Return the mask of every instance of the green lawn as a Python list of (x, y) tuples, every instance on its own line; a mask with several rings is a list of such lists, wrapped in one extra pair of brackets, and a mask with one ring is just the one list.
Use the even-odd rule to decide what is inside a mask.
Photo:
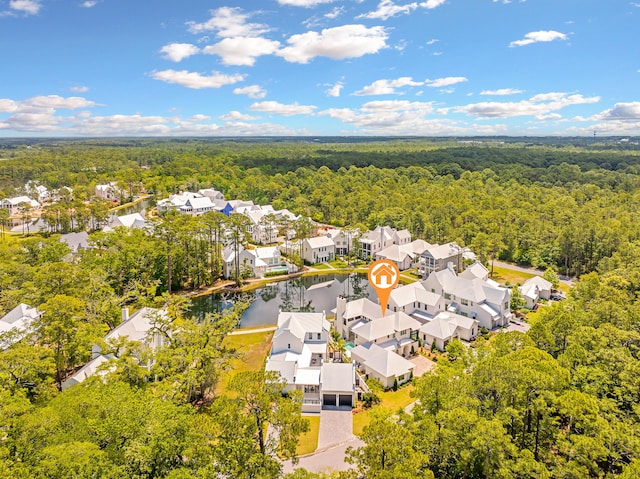
[[(495, 266), (493, 270), (494, 270), (494, 275), (490, 278), (499, 283), (504, 284), (508, 283), (511, 285), (522, 284), (528, 279), (535, 276), (534, 274), (527, 273), (514, 270), (506, 268)], [(491, 270), (490, 266), (489, 268), (490, 272)]]
[(298, 456), (309, 454), (313, 452), (317, 449), (320, 423), (320, 415), (304, 417), (310, 422), (310, 428), (308, 432), (301, 435), (296, 452)]
[(235, 373), (252, 370), (260, 370), (262, 367), (271, 347), (271, 343), (274, 332), (259, 332), (246, 334), (230, 335), (225, 338), (224, 345), (236, 348), (240, 354), (240, 357), (231, 361), (231, 368), (224, 373), (216, 389), (216, 394), (220, 394), (224, 392), (230, 379)]
[(371, 420), (371, 412), (376, 410), (385, 408), (395, 412), (399, 409), (406, 407), (415, 401), (415, 398), (409, 397), (414, 388), (415, 387), (411, 384), (396, 391), (392, 391), (381, 393), (380, 395), (381, 403), (369, 409), (353, 415), (353, 432), (356, 436), (360, 436), (365, 426), (369, 424)]
[(332, 269), (330, 266), (324, 263), (319, 263), (312, 265), (312, 267), (318, 270), (328, 270)]

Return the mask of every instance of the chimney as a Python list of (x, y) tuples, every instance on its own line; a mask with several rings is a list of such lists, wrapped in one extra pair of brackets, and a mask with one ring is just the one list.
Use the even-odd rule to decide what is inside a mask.
[(127, 307), (123, 307), (122, 310), (121, 314), (122, 322), (123, 323), (129, 320), (129, 308)]

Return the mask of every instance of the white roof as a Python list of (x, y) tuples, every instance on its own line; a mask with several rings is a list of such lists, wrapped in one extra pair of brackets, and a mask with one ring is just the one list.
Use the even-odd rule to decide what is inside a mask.
[(387, 247), (376, 253), (376, 257), (390, 260), (396, 262), (404, 262), (407, 256), (413, 259), (414, 253), (404, 246), (409, 246), (407, 245), (391, 245)]
[(78, 383), (80, 383), (96, 373), (100, 365), (108, 361), (109, 361), (110, 357), (103, 355), (99, 355), (91, 360), (75, 373), (65, 381), (63, 382), (62, 387), (63, 390), (67, 389), (68, 387)]
[(488, 277), (489, 271), (482, 263), (477, 261), (465, 269), (459, 276), (464, 278), (471, 279), (478, 278), (483, 279)]
[(323, 363), (321, 370), (320, 379), (323, 392), (324, 391), (349, 392), (355, 392), (355, 369), (353, 363)]
[(395, 353), (384, 349), (373, 343), (358, 346), (351, 351), (352, 358), (360, 362), (372, 370), (387, 378), (402, 375), (410, 372), (416, 365)]
[(298, 368), (295, 374), (295, 378), (294, 384), (305, 385), (320, 385), (320, 380), (321, 372), (320, 368)]
[(440, 245), (433, 245), (430, 247), (425, 251), (435, 259), (444, 259), (454, 255), (461, 254), (463, 250), (454, 242), (446, 244)]
[(0, 318), (0, 333), (5, 333), (11, 330), (26, 330), (30, 325), (31, 321), (37, 319), (42, 313), (35, 308), (23, 303), (21, 303), (6, 314), (4, 317)]
[(293, 383), (296, 371), (297, 366), (295, 361), (287, 361), (279, 359), (278, 357), (270, 356), (267, 360), (265, 367), (265, 371), (275, 371), (279, 373), (280, 377), (289, 383), (289, 384)]
[(3, 202), (11, 204), (12, 206), (16, 206), (23, 203), (26, 203), (33, 207), (37, 207), (41, 204), (37, 202), (39, 201), (33, 200), (27, 196), (16, 196), (18, 197), (8, 198), (4, 199)]
[(416, 282), (405, 285), (402, 285), (392, 290), (390, 294), (390, 301), (397, 306), (402, 307), (406, 306), (415, 302), (419, 302), (431, 306), (437, 306), (441, 298), (441, 295), (426, 290), (425, 286), (421, 283)]
[(308, 244), (310, 248), (314, 249), (322, 247), (331, 247), (335, 245), (332, 239), (325, 236), (316, 237), (305, 239)]
[(146, 339), (148, 331), (153, 328), (153, 321), (158, 315), (167, 317), (164, 311), (153, 308), (144, 307), (129, 317), (128, 321), (125, 321), (109, 332), (105, 338), (106, 340), (126, 337), (130, 340), (139, 341), (143, 342)]
[(277, 321), (278, 328), (287, 323), (291, 325), (291, 321), (295, 321), (299, 325), (303, 332), (313, 332), (315, 333), (325, 331), (329, 331), (331, 326), (329, 322), (326, 319), (324, 313), (287, 312), (280, 312)]
[(213, 202), (212, 202), (210, 197), (199, 197), (189, 198), (181, 208), (181, 209), (186, 208), (190, 206), (195, 209), (213, 208), (214, 206)]
[(139, 213), (132, 213), (132, 214), (120, 216), (116, 217), (112, 222), (112, 226), (116, 226), (121, 225), (125, 227), (132, 228), (140, 228), (146, 225), (147, 223), (146, 219)]
[(541, 290), (552, 290), (552, 283), (539, 276), (535, 276), (528, 279), (522, 284), (522, 288), (526, 288), (533, 285), (537, 286)]
[(345, 319), (350, 319), (362, 316), (369, 319), (379, 318), (382, 314), (380, 305), (375, 303), (367, 298), (363, 298), (353, 301), (347, 302), (343, 316)]

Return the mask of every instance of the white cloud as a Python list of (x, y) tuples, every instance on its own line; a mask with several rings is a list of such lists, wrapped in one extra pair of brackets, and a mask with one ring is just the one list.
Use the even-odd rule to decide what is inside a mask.
[(254, 37), (270, 31), (269, 27), (263, 24), (255, 23), (246, 23), (250, 16), (249, 14), (242, 13), (242, 9), (235, 7), (221, 7), (217, 9), (210, 11), (211, 18), (205, 22), (199, 23), (191, 21), (187, 23), (189, 31), (195, 34), (207, 32), (217, 32), (218, 37)]
[(341, 15), (345, 10), (343, 6), (339, 6), (341, 7), (335, 7), (329, 12), (324, 15), (325, 17), (330, 19), (334, 19)]
[(198, 53), (200, 50), (197, 46), (187, 43), (172, 43), (166, 45), (161, 48), (160, 52), (164, 54), (163, 58), (170, 60), (174, 62), (179, 62), (182, 60)]
[(366, 86), (361, 90), (354, 93), (354, 95), (360, 96), (394, 94), (401, 94), (395, 89), (406, 86), (419, 86), (423, 85), (423, 82), (419, 82), (413, 81), (412, 77), (403, 77), (393, 80), (384, 79), (375, 81), (370, 85)]
[(9, 3), (9, 8), (25, 14), (28, 15), (34, 15), (38, 14), (42, 6), (39, 1), (33, 0), (11, 0)]
[(178, 71), (170, 69), (151, 73), (152, 78), (169, 83), (178, 84), (192, 89), (213, 88), (219, 88), (225, 85), (237, 83), (244, 80), (245, 75), (239, 74), (229, 75), (213, 71), (211, 75), (203, 75), (199, 73), (185, 70)]
[(292, 104), (283, 104), (273, 101), (266, 101), (264, 102), (259, 102), (252, 104), (249, 108), (250, 110), (285, 116), (289, 116), (305, 114), (313, 114), (313, 111), (318, 107), (311, 105), (300, 105), (296, 102)]
[(9, 99), (0, 99), (0, 113), (5, 113), (17, 111), (19, 103), (13, 100)]
[(467, 77), (444, 77), (446, 78), (441, 78), (433, 80), (426, 80), (425, 85), (430, 87), (437, 88), (448, 86), (468, 81)]
[(475, 116), (485, 118), (502, 118), (520, 116), (534, 116), (545, 115), (572, 105), (588, 104), (600, 102), (600, 97), (585, 97), (577, 94), (571, 95), (555, 92), (553, 93), (541, 94), (519, 102), (482, 102), (456, 108), (456, 111), (463, 112), (471, 116)]
[(91, 8), (96, 5), (102, 2), (102, 0), (86, 0), (88, 1), (84, 1), (81, 5), (81, 7), (87, 8)]
[(561, 119), (562, 117), (563, 116), (557, 113), (547, 113), (549, 114), (545, 114), (537, 115), (535, 118), (540, 121), (544, 121)]
[(32, 109), (74, 109), (91, 107), (96, 106), (95, 102), (87, 100), (81, 97), (63, 97), (56, 95), (51, 95), (47, 96), (38, 96), (19, 102), (22, 108), (26, 107)]
[(342, 82), (338, 82), (333, 85), (327, 90), (326, 91), (326, 95), (330, 97), (339, 97), (342, 89), (344, 86)]
[(442, 5), (447, 1), (445, 0), (426, 0), (426, 1), (419, 4), (420, 7), (428, 9), (432, 9), (436, 8), (441, 5)]
[(342, 59), (359, 57), (368, 54), (376, 53), (386, 47), (386, 40), (388, 36), (384, 28), (380, 26), (368, 28), (363, 25), (354, 24), (341, 26), (322, 30), (320, 33), (312, 31), (306, 33), (291, 36), (287, 41), (290, 45), (280, 50), (277, 54), (289, 62), (300, 63), (306, 63), (314, 57), (321, 56), (336, 59)]
[(359, 131), (369, 134), (396, 135), (441, 135), (469, 133), (473, 131), (471, 127), (464, 127), (452, 120), (439, 118), (429, 118), (428, 116), (434, 114), (432, 102), (415, 102), (394, 100), (392, 101), (375, 101), (366, 103), (359, 109), (342, 108), (330, 109), (319, 112), (318, 115), (332, 118), (355, 127)]
[(484, 90), (479, 94), (484, 95), (500, 96), (513, 95), (523, 93), (523, 91), (519, 89), (507, 88), (503, 88), (505, 89), (489, 90)]
[(509, 44), (510, 47), (514, 47), (523, 46), (539, 42), (550, 42), (556, 40), (567, 40), (568, 36), (563, 33), (555, 31), (538, 31), (534, 32), (530, 32), (525, 35), (524, 39), (513, 41)]
[(426, 42), (427, 45), (432, 45), (440, 41), (438, 40), (440, 39), (432, 39)]
[(417, 8), (418, 6), (417, 2), (403, 5), (398, 5), (393, 2), (393, 0), (381, 0), (378, 6), (377, 10), (359, 15), (355, 18), (380, 19), (385, 20), (399, 14), (409, 14)]
[(250, 66), (254, 65), (257, 57), (274, 53), (280, 48), (280, 42), (258, 37), (234, 37), (232, 38), (225, 38), (217, 44), (208, 46), (203, 49), (203, 53), (219, 55), (222, 59), (222, 63), (226, 65), (237, 65)]
[(251, 121), (259, 119), (259, 117), (243, 114), (237, 111), (230, 111), (229, 113), (220, 116), (219, 119), (225, 121)]
[(335, 0), (278, 0), (278, 3), (282, 5), (298, 6), (307, 8), (326, 3), (331, 3)]
[(89, 87), (85, 86), (78, 85), (76, 86), (72, 86), (68, 89), (72, 92), (77, 93), (85, 93), (89, 91)]
[(263, 88), (258, 85), (251, 85), (249, 86), (234, 88), (233, 93), (236, 94), (242, 94), (254, 99), (260, 99), (265, 97), (267, 93)]
[(628, 103), (616, 103), (613, 108), (607, 110), (598, 115), (597, 114), (597, 119), (611, 121), (629, 121), (640, 122), (640, 102), (630, 102)]

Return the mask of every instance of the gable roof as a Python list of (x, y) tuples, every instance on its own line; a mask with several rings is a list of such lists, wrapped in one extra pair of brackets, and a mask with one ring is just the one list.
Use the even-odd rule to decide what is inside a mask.
[(397, 376), (409, 373), (415, 366), (413, 363), (393, 352), (382, 348), (376, 344), (370, 343), (358, 346), (351, 351), (352, 357), (358, 358), (369, 368), (386, 378)]
[(1, 318), (0, 319), (0, 333), (4, 333), (13, 330), (23, 330), (27, 329), (32, 321), (40, 317), (43, 314), (35, 308), (23, 303), (21, 303)]
[(468, 267), (462, 272), (458, 276), (470, 279), (478, 278), (483, 279), (488, 278), (489, 271), (483, 264), (478, 261)]
[(155, 308), (145, 307), (139, 310), (115, 328), (105, 336), (105, 340), (121, 338), (126, 337), (130, 340), (144, 342), (147, 337), (147, 333), (153, 328), (154, 320), (158, 317), (166, 317), (166, 312)]
[(196, 197), (190, 198), (185, 202), (184, 206), (180, 207), (180, 209), (191, 207), (195, 209), (213, 208), (214, 206), (213, 202), (212, 202), (210, 197), (205, 196), (203, 197)]
[(426, 249), (427, 250), (423, 253), (432, 257), (437, 260), (438, 259), (445, 259), (454, 255), (462, 254), (462, 248), (454, 242), (446, 244), (440, 245), (433, 245)]
[(115, 217), (112, 221), (112, 226), (123, 226), (129, 228), (141, 228), (147, 225), (147, 221), (141, 214), (136, 212), (131, 214)]
[(353, 363), (323, 363), (320, 374), (320, 383), (323, 391), (354, 392), (355, 390), (355, 369)]
[(312, 249), (323, 247), (331, 247), (335, 246), (335, 245), (332, 239), (325, 236), (317, 236), (319, 237), (308, 238), (304, 240), (308, 245)]
[(346, 303), (345, 310), (342, 316), (347, 319), (352, 319), (361, 316), (371, 320), (381, 316), (381, 312), (380, 305), (367, 298), (363, 298), (352, 301)]

